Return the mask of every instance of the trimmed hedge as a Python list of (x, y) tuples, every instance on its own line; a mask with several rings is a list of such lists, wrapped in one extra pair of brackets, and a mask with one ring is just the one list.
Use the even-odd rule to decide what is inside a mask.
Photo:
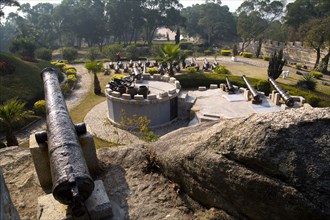
[(212, 51), (210, 50), (204, 50), (204, 55), (207, 55), (205, 56), (210, 55), (212, 54)]
[(323, 77), (323, 73), (316, 71), (311, 71), (310, 73), (317, 79), (321, 79)]
[(215, 67), (214, 72), (214, 73), (219, 74), (230, 74), (230, 71), (224, 66), (220, 64), (219, 65)]
[(220, 51), (222, 56), (230, 56), (231, 54), (231, 50), (226, 50), (224, 49)]
[(242, 55), (243, 57), (248, 58), (252, 58), (253, 54), (250, 52), (243, 52)]

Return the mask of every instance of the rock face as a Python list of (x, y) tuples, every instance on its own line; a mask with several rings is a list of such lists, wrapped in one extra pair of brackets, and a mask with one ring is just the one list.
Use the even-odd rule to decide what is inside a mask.
[(223, 120), (218, 123), (201, 124), (195, 127), (182, 129), (164, 136), (152, 146), (152, 150), (156, 155), (156, 159), (164, 174), (180, 186), (183, 191), (207, 207), (214, 207), (222, 209), (231, 215), (241, 219), (330, 219), (330, 108), (318, 109), (304, 109), (290, 110), (273, 113), (256, 114), (246, 118)]

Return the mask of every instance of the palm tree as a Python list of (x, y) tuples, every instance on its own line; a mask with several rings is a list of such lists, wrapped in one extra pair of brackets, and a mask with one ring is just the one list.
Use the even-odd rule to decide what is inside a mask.
[(7, 146), (18, 146), (19, 144), (17, 139), (14, 133), (14, 128), (13, 128), (15, 124), (23, 120), (23, 119), (35, 117), (33, 112), (31, 111), (24, 110), (25, 104), (24, 102), (19, 101), (16, 99), (11, 99), (13, 100), (9, 100), (6, 104), (2, 105), (0, 105), (0, 123), (4, 125), (6, 132), (6, 136)]
[(94, 93), (97, 95), (101, 94), (101, 90), (100, 83), (98, 78), (97, 73), (103, 71), (104, 67), (103, 66), (103, 62), (100, 62), (92, 61), (85, 64), (85, 68), (89, 71), (87, 72), (92, 72), (94, 75)]
[(161, 62), (165, 62), (169, 64), (169, 74), (170, 76), (174, 76), (173, 63), (176, 62), (180, 62), (180, 50), (179, 45), (176, 45), (166, 44), (161, 48), (160, 49), (160, 55), (159, 59)]

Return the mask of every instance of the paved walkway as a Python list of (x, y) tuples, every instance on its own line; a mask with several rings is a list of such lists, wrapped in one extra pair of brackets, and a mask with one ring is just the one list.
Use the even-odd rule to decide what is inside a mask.
[[(78, 82), (77, 87), (70, 96), (66, 98), (66, 104), (69, 110), (73, 109), (75, 107), (81, 103), (85, 98), (90, 90), (91, 85), (92, 83), (90, 75), (86, 69), (85, 69), (83, 64), (76, 64), (71, 66), (75, 66), (80, 77)], [(38, 131), (46, 130), (46, 124), (44, 119), (41, 119), (29, 125), (17, 133), (18, 142), (21, 143), (28, 141), (31, 134), (33, 134)]]

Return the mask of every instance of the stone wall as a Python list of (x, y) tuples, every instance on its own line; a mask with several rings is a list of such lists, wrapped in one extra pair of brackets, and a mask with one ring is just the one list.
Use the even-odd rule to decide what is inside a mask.
[[(275, 49), (278, 50), (283, 49), (284, 55), (286, 59), (290, 62), (300, 63), (309, 66), (313, 66), (316, 60), (316, 51), (312, 48), (305, 45), (301, 42), (290, 42), (286, 43), (275, 41), (265, 41), (262, 45), (261, 51), (261, 55), (269, 55), (273, 53)], [(249, 51), (254, 53), (255, 55), (258, 47), (258, 41), (254, 41), (256, 42), (251, 42), (249, 46), (245, 49), (245, 51)], [(322, 49), (321, 58), (323, 58), (327, 51)], [(240, 47), (241, 49), (242, 43), (239, 43)]]

